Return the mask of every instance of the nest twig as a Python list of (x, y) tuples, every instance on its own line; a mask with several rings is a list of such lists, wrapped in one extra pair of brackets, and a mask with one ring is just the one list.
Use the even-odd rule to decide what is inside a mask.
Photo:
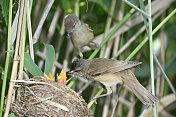
[(88, 111), (86, 102), (75, 92), (71, 89), (65, 86), (50, 80), (48, 80), (42, 77), (35, 77), (27, 81), (22, 80), (18, 80), (12, 81), (21, 85), (20, 89), (20, 93), (21, 95), (19, 99), (16, 99), (14, 103), (12, 103), (11, 107), (11, 111), (17, 116), (37, 116), (37, 117), (41, 116), (60, 117), (79, 117), (88, 116)]

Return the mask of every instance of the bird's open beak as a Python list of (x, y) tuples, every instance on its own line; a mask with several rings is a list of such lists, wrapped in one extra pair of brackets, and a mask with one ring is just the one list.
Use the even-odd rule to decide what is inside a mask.
[(69, 71), (65, 73), (67, 74), (65, 75), (72, 75), (73, 71)]

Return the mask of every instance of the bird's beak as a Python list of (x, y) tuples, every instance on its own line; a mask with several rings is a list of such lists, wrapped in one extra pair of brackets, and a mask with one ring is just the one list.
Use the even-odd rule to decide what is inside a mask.
[(69, 40), (71, 37), (71, 32), (66, 32), (66, 36)]
[(66, 72), (66, 75), (72, 75), (73, 73), (73, 71), (70, 71)]

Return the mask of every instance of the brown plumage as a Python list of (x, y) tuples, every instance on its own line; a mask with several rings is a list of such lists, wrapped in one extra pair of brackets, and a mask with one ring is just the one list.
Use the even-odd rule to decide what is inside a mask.
[(81, 58), (83, 57), (83, 55), (81, 51), (81, 48), (85, 46), (89, 46), (92, 49), (94, 49), (100, 46), (97, 43), (93, 42), (94, 36), (93, 31), (88, 25), (88, 24), (83, 23), (79, 20), (77, 16), (73, 14), (67, 14), (69, 15), (65, 16), (64, 22), (65, 30), (66, 28), (68, 38), (71, 38), (72, 43), (78, 52)]
[(87, 80), (93, 80), (101, 82), (105, 86), (107, 90), (107, 94), (105, 94), (98, 96), (94, 97), (94, 99), (108, 95), (109, 95), (113, 92), (112, 91), (110, 87), (117, 84), (124, 84), (124, 86), (136, 95), (143, 104), (153, 104), (157, 102), (158, 100), (158, 98), (152, 94), (142, 86), (136, 78), (132, 71), (129, 69), (140, 64), (141, 64), (141, 62), (127, 61), (116, 60), (103, 58), (98, 58), (90, 60), (84, 59), (77, 59), (72, 62), (71, 68), (69, 72), (66, 74), (70, 74), (73, 76), (89, 79)]

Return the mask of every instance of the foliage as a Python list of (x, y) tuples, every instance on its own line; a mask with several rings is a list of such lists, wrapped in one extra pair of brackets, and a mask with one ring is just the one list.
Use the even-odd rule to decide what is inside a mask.
[[(132, 8), (120, 0), (116, 0), (116, 4), (114, 9), (113, 16), (110, 16), (111, 0), (58, 0), (53, 3), (51, 8), (49, 11), (42, 27), (37, 43), (34, 44), (34, 62), (31, 57), (30, 42), (28, 27), (26, 25), (26, 31), (27, 35), (23, 35), (26, 39), (24, 50), (24, 58), (19, 55), (19, 62), (24, 59), (24, 71), (29, 77), (39, 75), (43, 76), (43, 72), (48, 75), (51, 71), (53, 76), (57, 76), (57, 72), (59, 74), (62, 68), (65, 72), (69, 70), (73, 58), (79, 57), (70, 40), (66, 38), (64, 30), (63, 21), (65, 15), (72, 13), (79, 14), (79, 18), (90, 26), (94, 31), (95, 42), (99, 43), (102, 47), (95, 50), (89, 50), (84, 47), (84, 59), (91, 59), (99, 56), (100, 51), (110, 56), (106, 57), (125, 60), (141, 61), (143, 64), (138, 67), (134, 72), (137, 78), (143, 86), (147, 87), (147, 86), (151, 87), (150, 74), (150, 55), (148, 39), (149, 32), (147, 27), (148, 19), (145, 15), (138, 15), (139, 11)], [(140, 116), (141, 112), (152, 113), (151, 109), (147, 109), (143, 111), (143, 107), (145, 107), (136, 97), (119, 85), (115, 87), (113, 93), (111, 96), (98, 99), (98, 104), (94, 104), (94, 102), (90, 99), (97, 94), (105, 93), (100, 83), (95, 82), (87, 83), (87, 81), (74, 78), (67, 86), (73, 89), (77, 92), (81, 92), (83, 97), (87, 103), (92, 112), (95, 117), (106, 116), (111, 116), (114, 106), (116, 106), (114, 116), (118, 116), (120, 117), (129, 115), (131, 112), (135, 116)], [(171, 0), (165, 2), (165, 6), (161, 3), (168, 0), (156, 0), (151, 3), (157, 2), (156, 6), (151, 6), (156, 9), (152, 11), (152, 24), (154, 33), (153, 34), (153, 50), (168, 77), (175, 87), (176, 77), (176, 55), (175, 51), (176, 47), (175, 35), (176, 25), (176, 17), (175, 13), (170, 17), (158, 28), (158, 25), (163, 21), (176, 9), (176, 2)], [(2, 53), (10, 52), (6, 50), (7, 44), (7, 40), (8, 28), (6, 24), (8, 23), (9, 4), (10, 4), (8, 0), (0, 0), (0, 62), (0, 84), (2, 84), (5, 68), (4, 64), (6, 56)], [(169, 94), (173, 93), (160, 70), (156, 64), (154, 64), (154, 68), (156, 96), (162, 99), (170, 100)], [(31, 12), (31, 20), (32, 35), (33, 37), (41, 20), (42, 13), (44, 12), (47, 1), (38, 0), (33, 2)], [(14, 44), (9, 46), (11, 51), (7, 76), (7, 85), (9, 81), (13, 67), (14, 59), (15, 47), (17, 40), (17, 36), (18, 28), (12, 30), (11, 35), (15, 35), (11, 39), (15, 39)], [(148, 5), (148, 1), (140, 1), (128, 0), (143, 11), (148, 11), (144, 8)], [(15, 17), (19, 18), (20, 14), (16, 16), (17, 11), (20, 4), (13, 0), (13, 9), (11, 22), (14, 23)], [(174, 116), (176, 113), (173, 108), (176, 103), (170, 101), (170, 105), (163, 105), (165, 111)], [(113, 19), (110, 23), (110, 29), (106, 29), (108, 18)], [(123, 48), (124, 44), (128, 44), (126, 48), (117, 56), (115, 55)], [(157, 114), (162, 117), (166, 116), (160, 109)], [(105, 30), (109, 30), (108, 36), (103, 37)], [(120, 97), (117, 106), (115, 104), (118, 96)], [(20, 71), (20, 66), (17, 66), (18, 71)], [(8, 84), (6, 87), (6, 93), (8, 89)], [(141, 29), (144, 25), (145, 29)], [(140, 30), (142, 32), (137, 35)], [(23, 48), (21, 44), (19, 48)], [(133, 38), (131, 42), (129, 41)], [(19, 54), (21, 50), (18, 51)]]
[[(8, 7), (9, 1), (7, 0), (1, 0), (0, 3), (0, 4), (2, 11), (1, 13), (0, 14), (1, 15), (2, 12), (3, 18), (4, 16), (5, 23), (7, 25), (8, 16), (7, 18), (8, 14)], [(0, 20), (2, 20), (1, 18)]]

